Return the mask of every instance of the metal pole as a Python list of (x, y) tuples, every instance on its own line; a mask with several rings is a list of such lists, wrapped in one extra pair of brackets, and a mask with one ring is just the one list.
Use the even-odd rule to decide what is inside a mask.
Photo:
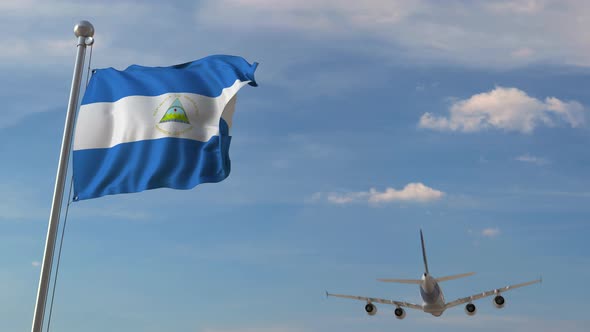
[(42, 332), (43, 323), (47, 296), (49, 288), (54, 250), (59, 223), (61, 207), (63, 199), (64, 186), (66, 181), (67, 169), (71, 144), (72, 132), (74, 124), (75, 115), (78, 103), (80, 86), (83, 70), (86, 47), (93, 43), (94, 29), (93, 25), (87, 21), (80, 21), (74, 28), (74, 35), (78, 37), (76, 58), (71, 88), (61, 149), (51, 209), (44, 253), (36, 302), (32, 326), (32, 332)]

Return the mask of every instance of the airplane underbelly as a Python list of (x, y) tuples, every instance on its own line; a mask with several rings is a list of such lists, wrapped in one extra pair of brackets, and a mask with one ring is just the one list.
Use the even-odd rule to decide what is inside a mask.
[(421, 288), (420, 289), (421, 296), (423, 300), (423, 308), (424, 312), (432, 314), (434, 316), (440, 316), (444, 312), (445, 306), (444, 295), (437, 283), (431, 292), (427, 292)]

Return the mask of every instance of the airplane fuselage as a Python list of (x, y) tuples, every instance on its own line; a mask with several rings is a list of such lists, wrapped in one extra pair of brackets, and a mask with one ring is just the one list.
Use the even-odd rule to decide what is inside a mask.
[(419, 287), (421, 297), (423, 301), (423, 311), (438, 317), (444, 312), (445, 308), (445, 301), (443, 293), (436, 279), (429, 275), (430, 274), (423, 274), (421, 279), (422, 281)]

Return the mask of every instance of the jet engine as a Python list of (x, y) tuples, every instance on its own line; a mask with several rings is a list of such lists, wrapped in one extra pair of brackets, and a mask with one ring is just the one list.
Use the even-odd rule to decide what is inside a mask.
[(377, 313), (377, 307), (371, 303), (368, 303), (365, 307), (365, 311), (366, 311), (368, 315), (373, 316)]
[(404, 309), (400, 307), (398, 307), (394, 310), (394, 314), (397, 319), (404, 319), (406, 315), (406, 313)]
[(495, 306), (495, 307), (499, 309), (504, 307), (505, 303), (505, 300), (503, 296), (499, 295), (498, 295), (494, 297), (493, 302)]
[(476, 306), (474, 304), (470, 303), (468, 303), (465, 307), (465, 311), (467, 315), (472, 316), (476, 314), (477, 310)]

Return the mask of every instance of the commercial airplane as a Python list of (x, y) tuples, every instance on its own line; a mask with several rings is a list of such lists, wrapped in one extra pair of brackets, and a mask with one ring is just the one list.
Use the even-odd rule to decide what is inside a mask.
[(405, 318), (406, 314), (404, 308), (418, 309), (437, 317), (441, 316), (446, 309), (466, 303), (465, 309), (466, 315), (473, 316), (477, 311), (476, 307), (472, 302), (479, 299), (490, 296), (494, 296), (493, 303), (497, 308), (503, 308), (505, 304), (505, 299), (501, 294), (507, 291), (541, 282), (541, 279), (503, 287), (475, 294), (471, 296), (465, 297), (449, 302), (445, 301), (439, 282), (457, 279), (473, 275), (473, 272), (437, 278), (430, 275), (428, 267), (422, 230), (420, 230), (420, 234), (425, 272), (420, 279), (378, 279), (379, 281), (419, 285), (420, 294), (423, 301), (422, 305), (399, 301), (367, 297), (326, 293), (326, 296), (330, 296), (366, 301), (365, 310), (370, 317), (377, 313), (377, 308), (374, 303), (386, 304), (395, 306), (394, 314), (396, 318), (401, 319)]

